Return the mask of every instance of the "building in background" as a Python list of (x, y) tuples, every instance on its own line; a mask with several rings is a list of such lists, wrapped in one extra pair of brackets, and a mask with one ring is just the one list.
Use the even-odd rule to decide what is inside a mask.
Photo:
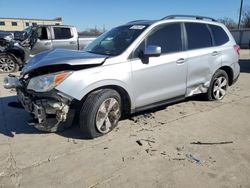
[(29, 26), (44, 25), (62, 25), (62, 18), (60, 17), (58, 17), (54, 19), (38, 19), (20, 18), (4, 18), (0, 17), (0, 30), (7, 31), (20, 31), (24, 29)]

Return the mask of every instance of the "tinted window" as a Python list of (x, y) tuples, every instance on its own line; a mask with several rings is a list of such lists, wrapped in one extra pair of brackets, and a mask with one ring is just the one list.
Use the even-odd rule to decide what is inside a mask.
[(193, 49), (204, 48), (212, 46), (212, 39), (210, 33), (206, 24), (192, 23), (185, 23), (187, 33), (188, 49)]
[(37, 26), (37, 23), (32, 23), (32, 26)]
[(17, 26), (17, 22), (12, 22), (12, 26)]
[(175, 52), (182, 51), (182, 45), (181, 32), (181, 28), (180, 24), (167, 24), (169, 25), (162, 26), (160, 27), (147, 37), (136, 49), (133, 54), (133, 57), (131, 58), (136, 58), (141, 56), (142, 54), (143, 56), (143, 50), (144, 52), (146, 46), (153, 45), (160, 46), (163, 54), (166, 53), (170, 53)]
[(229, 38), (225, 31), (220, 27), (218, 26), (213, 25), (209, 25), (209, 26), (211, 29), (213, 35), (214, 41), (216, 46), (224, 44), (229, 41)]
[(4, 26), (5, 24), (5, 22), (1, 21), (0, 22), (0, 26)]
[(25, 26), (29, 26), (29, 23), (28, 22), (24, 23), (27, 25)]
[(71, 32), (70, 28), (65, 28), (55, 27), (53, 28), (54, 30), (55, 39), (67, 39), (72, 38)]
[(170, 24), (161, 27), (155, 31), (147, 38), (146, 43), (147, 46), (152, 45), (160, 46), (162, 50), (162, 54), (167, 53), (177, 52), (182, 50), (181, 29), (181, 28), (180, 24)]

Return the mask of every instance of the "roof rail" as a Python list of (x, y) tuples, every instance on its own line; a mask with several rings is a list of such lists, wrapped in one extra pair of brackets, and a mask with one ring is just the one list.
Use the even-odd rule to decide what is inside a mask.
[(134, 20), (126, 23), (128, 24), (141, 21), (148, 21), (146, 20)]
[(213, 21), (218, 21), (216, 19), (208, 17), (203, 16), (191, 15), (171, 15), (167, 16), (161, 19), (162, 20), (172, 19), (177, 18), (194, 18), (198, 20), (204, 20), (205, 19)]

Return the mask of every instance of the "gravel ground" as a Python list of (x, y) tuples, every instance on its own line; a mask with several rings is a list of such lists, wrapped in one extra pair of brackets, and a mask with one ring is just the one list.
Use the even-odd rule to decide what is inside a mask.
[[(204, 101), (199, 97), (190, 98), (185, 101), (177, 104), (140, 114), (129, 119), (121, 121), (116, 129), (108, 135), (92, 140), (83, 139), (77, 124), (63, 133), (44, 134), (27, 125), (28, 114), (22, 109), (9, 108), (8, 103), (16, 100), (15, 92), (5, 90), (2, 86), (4, 74), (0, 75), (0, 187), (135, 187), (213, 187), (250, 187), (250, 181), (249, 177), (250, 171), (250, 122), (250, 52), (246, 50), (241, 50), (241, 75), (237, 83), (229, 89), (228, 94), (222, 102), (210, 102)], [(223, 142), (221, 144), (207, 145), (202, 145), (198, 142), (211, 143)]]

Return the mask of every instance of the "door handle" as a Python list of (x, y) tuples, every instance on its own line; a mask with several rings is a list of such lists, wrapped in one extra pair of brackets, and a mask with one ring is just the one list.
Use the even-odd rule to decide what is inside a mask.
[(49, 46), (47, 45), (51, 45), (51, 42), (45, 42), (44, 45)]
[(71, 41), (70, 44), (76, 44), (76, 42), (75, 41)]
[(183, 64), (185, 61), (185, 59), (183, 58), (181, 58), (177, 60), (176, 63), (179, 64)]
[(217, 56), (219, 53), (217, 51), (213, 51), (215, 52), (212, 52), (212, 56)]

